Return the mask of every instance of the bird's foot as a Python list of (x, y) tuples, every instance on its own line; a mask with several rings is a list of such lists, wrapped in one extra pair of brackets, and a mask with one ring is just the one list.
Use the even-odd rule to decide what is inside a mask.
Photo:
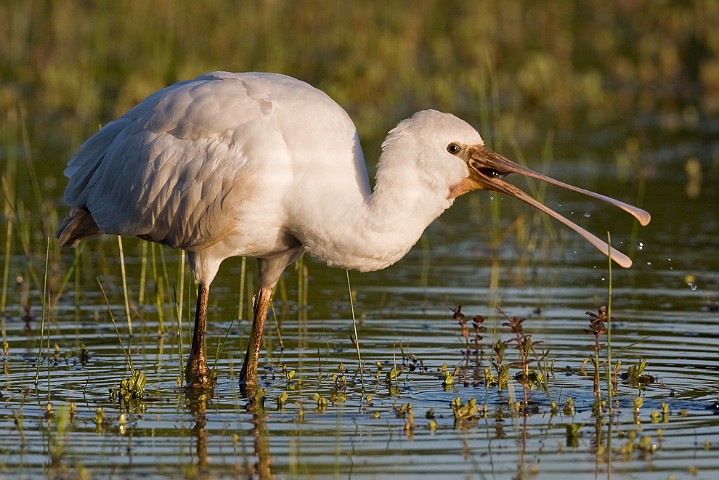
[(216, 377), (215, 372), (210, 370), (207, 366), (205, 359), (201, 357), (195, 360), (191, 355), (186, 366), (185, 373), (185, 378), (186, 386), (195, 389), (205, 390), (214, 388)]
[(198, 390), (210, 390), (215, 387), (216, 380), (216, 376), (213, 371), (207, 374), (185, 374), (185, 383), (187, 387)]

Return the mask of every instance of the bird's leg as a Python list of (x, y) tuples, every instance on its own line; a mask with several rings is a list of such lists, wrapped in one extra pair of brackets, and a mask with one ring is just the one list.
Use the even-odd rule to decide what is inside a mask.
[(195, 316), (194, 330), (191, 349), (185, 371), (186, 383), (191, 386), (209, 386), (211, 382), (210, 374), (207, 364), (205, 350), (205, 341), (204, 337), (205, 333), (209, 292), (209, 287), (201, 283), (198, 287), (198, 295)]
[(261, 345), (261, 341), (263, 333), (272, 291), (272, 287), (261, 287), (255, 299), (254, 306), (254, 316), (251, 334), (243, 366), (240, 375), (239, 382), (241, 387), (246, 390), (249, 388), (253, 389), (257, 384), (257, 370)]

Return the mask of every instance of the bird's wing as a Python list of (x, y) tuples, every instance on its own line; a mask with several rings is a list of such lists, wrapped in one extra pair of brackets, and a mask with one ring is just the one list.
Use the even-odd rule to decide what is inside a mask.
[(202, 247), (220, 240), (233, 221), (230, 205), (234, 208), (242, 198), (241, 191), (252, 177), (252, 167), (248, 159), (262, 157), (263, 150), (270, 151), (283, 143), (281, 136), (273, 126), (273, 106), (272, 89), (252, 88), (237, 75), (218, 73), (205, 75), (194, 80), (173, 85), (150, 96), (122, 117), (108, 124), (82, 146), (76, 156), (71, 159), (65, 172), (70, 179), (65, 194), (65, 201), (73, 207), (88, 210), (99, 227), (106, 233), (137, 236), (190, 250)]

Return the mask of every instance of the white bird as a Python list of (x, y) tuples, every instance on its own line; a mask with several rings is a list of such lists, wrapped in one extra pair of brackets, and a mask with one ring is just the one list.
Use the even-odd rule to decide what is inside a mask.
[[(223, 259), (235, 256), (257, 257), (260, 289), (255, 297), (253, 327), (239, 381), (246, 387), (256, 387), (260, 343), (273, 288), (286, 266), (307, 252), (330, 266), (367, 271), (383, 269), (401, 259), (417, 241), (426, 227), (461, 195), (474, 190), (493, 190), (521, 199), (572, 228), (605, 254), (610, 250), (606, 243), (503, 180), (508, 173), (520, 173), (600, 199), (626, 210), (646, 226), (651, 216), (645, 211), (619, 201), (554, 180), (519, 165), (488, 149), (476, 129), (453, 115), (431, 110), (418, 112), (392, 129), (382, 144), (374, 191), (370, 189), (365, 163), (356, 128), (346, 112), (325, 93), (301, 81), (281, 74), (212, 72), (189, 81), (180, 82), (152, 94), (120, 118), (109, 123), (82, 145), (64, 171), (69, 180), (64, 199), (72, 208), (56, 234), (63, 247), (102, 234), (131, 235), (185, 250), (198, 288), (193, 339), (185, 373), (188, 384), (203, 386), (212, 384), (205, 354), (204, 338), (209, 289)], [(611, 248), (610, 257), (625, 268), (631, 266), (631, 259)]]

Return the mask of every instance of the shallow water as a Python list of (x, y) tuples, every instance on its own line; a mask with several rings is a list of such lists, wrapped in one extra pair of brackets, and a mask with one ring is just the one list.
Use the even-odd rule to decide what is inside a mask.
[[(242, 262), (236, 258), (225, 263), (211, 293), (208, 344), (210, 357), (228, 335), (215, 365), (219, 380), (211, 398), (196, 398), (178, 386), (183, 356), (187, 354), (194, 293), (187, 274), (178, 282), (178, 253), (164, 249), (167, 280), (156, 281), (161, 273), (160, 249), (145, 251), (138, 240), (124, 240), (134, 333), (128, 333), (115, 237), (88, 243), (82, 250), (81, 276), (72, 278), (42, 323), (41, 291), (31, 290), (31, 320), (23, 320), (21, 284), (10, 290), (6, 333), (8, 344), (0, 400), (0, 477), (178, 478), (291, 477), (342, 478), (445, 478), (714, 478), (719, 472), (718, 369), (719, 218), (716, 162), (705, 161), (703, 188), (698, 199), (687, 198), (683, 162), (691, 155), (712, 159), (717, 146), (701, 135), (679, 148), (660, 144), (643, 154), (647, 168), (643, 206), (654, 215), (650, 226), (636, 231), (627, 216), (602, 204), (550, 188), (545, 201), (601, 236), (611, 226), (613, 244), (635, 258), (633, 269), (612, 268), (612, 358), (622, 362), (620, 372), (644, 358), (653, 381), (641, 388), (619, 378), (612, 415), (593, 416), (593, 366), (582, 361), (593, 356), (594, 337), (586, 332), (590, 312), (607, 303), (610, 272), (602, 255), (556, 223), (550, 228), (531, 209), (515, 201), (482, 194), (462, 199), (435, 223), (405, 259), (381, 273), (350, 273), (363, 373), (352, 341), (353, 323), (345, 273), (305, 259), (306, 281), (289, 267), (274, 303), (274, 315), (268, 322), (260, 372), (265, 406), (253, 405), (240, 394), (236, 381), (249, 329), (246, 292), (239, 307)], [(497, 307), (509, 317), (525, 317), (524, 332), (536, 342), (536, 355), (546, 352), (546, 388), (528, 391), (528, 410), (518, 412), (514, 406), (523, 399), (523, 385), (512, 377), (506, 390), (485, 385), (485, 368), (491, 368), (493, 342), (513, 337)], [(634, 203), (639, 186), (617, 181), (613, 168), (598, 168), (598, 159), (577, 159), (569, 146), (565, 157), (552, 162), (550, 175)], [(133, 365), (148, 377), (143, 399), (122, 405), (107, 392), (129, 375), (126, 347)], [(479, 352), (467, 348), (451, 309), (459, 305), (467, 316), (486, 316)], [(455, 421), (450, 403), (457, 397), (463, 405), (473, 398), (486, 412), (469, 421)], [(513, 377), (519, 370), (516, 346), (511, 342), (503, 355)], [(66, 251), (58, 278), (72, 267), (73, 251)], [(118, 331), (113, 325), (96, 277), (106, 290)], [(443, 369), (453, 372), (454, 385), (443, 387)], [(177, 306), (181, 298), (182, 337), (177, 335)], [(244, 290), (255, 282), (249, 261)], [(401, 371), (390, 383), (384, 380), (394, 365)], [(80, 345), (87, 347), (89, 360), (81, 362)], [(493, 208), (501, 210), (500, 221), (491, 221)], [(576, 411), (563, 411), (570, 396)], [(413, 421), (401, 408), (411, 403)], [(104, 420), (96, 422), (97, 408), (103, 408)], [(280, 408), (277, 398), (284, 392), (288, 398)], [(156, 301), (161, 290), (161, 321)], [(603, 369), (600, 389), (607, 392)], [(19, 253), (12, 265), (24, 263)], [(637, 397), (644, 403), (635, 411)]]

